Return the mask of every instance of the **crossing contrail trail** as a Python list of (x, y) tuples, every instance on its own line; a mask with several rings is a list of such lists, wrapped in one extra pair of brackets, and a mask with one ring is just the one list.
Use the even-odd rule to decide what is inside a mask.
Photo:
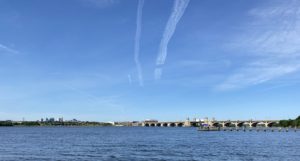
[(174, 33), (176, 28), (176, 26), (183, 14), (184, 14), (185, 10), (189, 3), (189, 0), (175, 0), (174, 3), (173, 7), (172, 12), (169, 18), (164, 31), (160, 44), (159, 51), (156, 61), (156, 65), (157, 67), (155, 70), (155, 79), (160, 79), (162, 72), (161, 66), (164, 64), (167, 56), (167, 50), (168, 44)]
[(143, 78), (141, 65), (139, 59), (140, 42), (141, 32), (142, 13), (143, 6), (144, 4), (144, 0), (139, 0), (138, 5), (137, 12), (136, 29), (135, 39), (134, 50), (134, 61), (136, 65), (138, 75), (139, 85), (142, 86), (143, 86)]

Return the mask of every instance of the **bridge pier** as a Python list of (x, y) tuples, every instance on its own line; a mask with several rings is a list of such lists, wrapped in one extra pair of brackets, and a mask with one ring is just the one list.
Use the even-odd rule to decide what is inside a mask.
[(255, 122), (249, 121), (248, 124), (250, 128), (255, 127), (257, 126), (258, 122)]
[(221, 122), (221, 126), (224, 127), (222, 128), (229, 127), (231, 123), (229, 122), (231, 121), (227, 121), (225, 122)]

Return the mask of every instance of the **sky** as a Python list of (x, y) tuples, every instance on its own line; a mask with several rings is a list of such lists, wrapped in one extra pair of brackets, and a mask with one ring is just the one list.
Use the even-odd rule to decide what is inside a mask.
[(157, 119), (162, 121), (181, 120), (196, 118), (213, 117), (219, 120), (277, 119), (294, 118), (300, 114), (300, 62), (300, 2), (295, 0), (278, 1), (274, 0), (253, 0), (249, 1), (239, 0), (230, 1), (214, 0), (65, 0), (25, 0), (0, 0), (0, 120), (36, 120), (47, 117), (62, 117), (66, 120), (75, 118), (80, 120), (99, 121), (126, 121), (152, 119)]

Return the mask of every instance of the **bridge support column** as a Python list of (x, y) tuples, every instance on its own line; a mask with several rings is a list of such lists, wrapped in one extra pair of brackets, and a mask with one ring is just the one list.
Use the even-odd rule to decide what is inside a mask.
[(270, 123), (269, 122), (265, 122), (263, 123), (266, 128), (268, 128)]
[(250, 123), (248, 124), (251, 129), (253, 127), (253, 123), (252, 122), (248, 122)]
[(238, 125), (238, 122), (233, 122), (234, 125), (237, 129)]
[(226, 126), (225, 127), (226, 123), (224, 122), (221, 123), (221, 124), (224, 129)]

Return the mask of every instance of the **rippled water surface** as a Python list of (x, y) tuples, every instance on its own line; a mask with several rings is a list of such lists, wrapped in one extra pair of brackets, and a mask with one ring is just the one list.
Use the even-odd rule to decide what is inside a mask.
[(0, 160), (31, 160), (35, 161), (40, 160), (202, 160), (231, 160), (268, 160), (272, 161), (281, 160), (285, 161), (290, 160), (300, 161), (300, 132), (238, 132), (200, 132), (195, 128), (172, 128), (150, 127), (0, 127)]

